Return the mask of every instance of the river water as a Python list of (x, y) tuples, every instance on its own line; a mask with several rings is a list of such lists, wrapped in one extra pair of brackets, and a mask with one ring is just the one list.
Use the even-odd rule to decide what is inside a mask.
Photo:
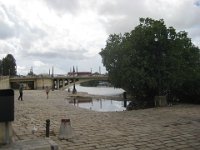
[(111, 96), (122, 94), (124, 91), (123, 89), (111, 87), (85, 87), (78, 85), (77, 84), (76, 88), (78, 92), (87, 92), (89, 94), (96, 95)]
[[(122, 98), (122, 101), (113, 100), (109, 99), (93, 99), (92, 102), (87, 102), (75, 104), (79, 107), (88, 109), (96, 111), (104, 112), (115, 111), (122, 111), (127, 109), (123, 106), (124, 103)], [(122, 89), (111, 87), (85, 87), (78, 85), (76, 85), (76, 88), (78, 92), (87, 92), (89, 94), (95, 95), (110, 96), (114, 96), (122, 94), (125, 91)]]

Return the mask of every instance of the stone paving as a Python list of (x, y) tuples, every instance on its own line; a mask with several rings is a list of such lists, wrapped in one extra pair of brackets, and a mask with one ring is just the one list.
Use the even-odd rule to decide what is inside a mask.
[[(68, 93), (64, 91), (51, 91), (48, 99), (46, 99), (45, 91), (24, 91), (24, 101), (18, 101), (17, 98), (18, 94), (16, 90), (15, 97), (15, 121), (13, 122), (13, 126), (15, 135), (14, 140), (16, 141), (45, 138), (45, 127), (46, 119), (50, 119), (51, 121), (50, 139), (57, 143), (60, 149), (67, 150), (92, 150), (96, 149), (109, 150), (156, 150), (160, 149), (167, 150), (200, 150), (200, 105), (177, 105), (170, 107), (164, 107), (133, 111), (113, 112), (97, 112), (81, 108), (68, 104), (67, 97)], [(60, 121), (65, 118), (71, 119), (71, 124), (74, 131), (74, 137), (68, 140), (58, 140), (59, 133)], [(33, 134), (32, 130), (34, 126), (38, 130)]]

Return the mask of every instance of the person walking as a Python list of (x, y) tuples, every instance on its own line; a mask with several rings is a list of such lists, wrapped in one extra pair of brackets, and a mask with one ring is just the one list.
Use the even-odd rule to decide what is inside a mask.
[(45, 89), (46, 91), (47, 98), (48, 100), (48, 96), (50, 89), (47, 85)]
[(20, 100), (23, 101), (23, 84), (20, 84), (19, 87), (19, 94), (20, 94), (18, 98), (18, 100), (22, 99)]

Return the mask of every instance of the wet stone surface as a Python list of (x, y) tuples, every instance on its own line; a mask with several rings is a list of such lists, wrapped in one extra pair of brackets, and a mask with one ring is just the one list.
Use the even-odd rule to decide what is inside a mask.
[[(161, 149), (180, 149), (197, 150), (200, 146), (200, 105), (178, 105), (170, 107), (163, 107), (132, 111), (110, 112), (98, 112), (77, 107), (67, 103), (67, 99), (68, 93), (64, 91), (51, 91), (49, 95), (49, 99), (46, 99), (45, 91), (24, 91), (24, 101), (17, 101), (18, 92), (15, 93), (15, 120), (13, 123), (13, 127), (15, 135), (13, 139), (17, 142), (24, 140), (28, 140), (41, 138), (45, 138), (45, 123), (46, 119), (50, 119), (50, 139), (57, 143), (60, 149), (66, 149), (71, 150), (75, 149), (86, 150), (100, 149), (115, 150), (135, 150), (142, 149), (140, 150), (150, 149), (154, 150)], [(61, 122), (61, 119), (70, 119), (74, 134), (73, 138), (66, 140), (59, 140), (59, 130)], [(34, 126), (35, 130), (34, 135), (32, 132)]]

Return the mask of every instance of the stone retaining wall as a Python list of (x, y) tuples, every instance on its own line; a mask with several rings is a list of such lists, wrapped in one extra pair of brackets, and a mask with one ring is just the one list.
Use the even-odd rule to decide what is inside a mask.
[(7, 76), (1, 76), (0, 79), (0, 89), (9, 89), (10, 87), (9, 77)]

